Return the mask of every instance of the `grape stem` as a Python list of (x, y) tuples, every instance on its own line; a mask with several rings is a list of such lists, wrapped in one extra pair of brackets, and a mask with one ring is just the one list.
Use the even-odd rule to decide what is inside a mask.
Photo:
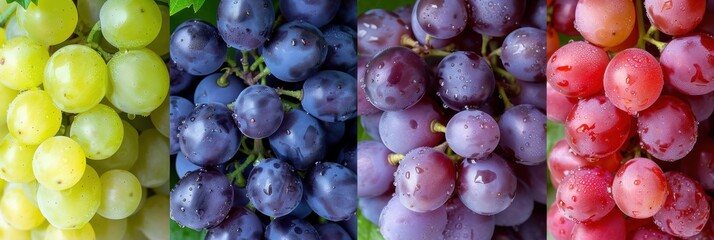
[(232, 72), (233, 74), (233, 69), (229, 67), (228, 67), (221, 69), (225, 72), (216, 80), (216, 83), (219, 87), (224, 88), (228, 86), (229, 84), (227, 78)]
[(505, 108), (507, 109), (512, 107), (513, 106), (508, 97), (503, 86), (499, 85), (498, 88), (499, 97), (503, 100)]
[(494, 65), (496, 67), (493, 67), (494, 71), (498, 74), (507, 79), (511, 84), (515, 84), (515, 77), (504, 69)]
[(273, 25), (272, 28), (274, 30), (279, 26), (281, 25), (284, 20), (284, 17), (282, 15), (278, 15), (278, 16)]
[(11, 4), (9, 8), (5, 9), (0, 16), (0, 26), (4, 26), (7, 21), (15, 12), (16, 8), (17, 8), (17, 4)]
[(270, 70), (266, 68), (267, 69), (263, 69), (258, 75), (254, 76), (252, 80), (252, 81), (248, 84), (253, 85), (259, 81), (260, 80), (262, 80), (262, 84), (264, 84), (266, 81), (266, 77), (271, 74)]
[(638, 48), (643, 49), (645, 48), (645, 38), (644, 40), (645, 35), (644, 26), (643, 9), (644, 5), (642, 0), (636, 0), (636, 6), (635, 4), (636, 10), (636, 14), (637, 20), (636, 18), (637, 23), (639, 39), (638, 38), (637, 46)]
[(281, 88), (277, 88), (276, 90), (278, 94), (292, 97), (299, 100), (302, 100), (304, 95), (302, 90), (286, 90)]
[(245, 187), (246, 183), (246, 180), (242, 173), (245, 168), (251, 164), (256, 160), (256, 156), (254, 155), (249, 155), (246, 159), (242, 164), (238, 165), (238, 162), (235, 163), (235, 170), (227, 175), (238, 187)]
[(646, 37), (643, 37), (644, 41), (645, 41), (651, 44), (656, 46), (660, 52), (666, 47), (667, 43), (659, 41), (656, 40), (648, 36), (644, 36)]
[(404, 34), (406, 35), (402, 35), (401, 40), (401, 45), (414, 48), (416, 47), (420, 47), (420, 46), (419, 42), (415, 40), (408, 35)]
[(259, 56), (250, 67), (250, 71), (254, 71), (262, 64), (264, 64), (264, 58), (263, 56)]
[(500, 57), (502, 52), (501, 48), (500, 47), (490, 53), (487, 57), (489, 58), (496, 57), (496, 56)]
[(391, 165), (395, 166), (398, 165), (401, 160), (404, 159), (405, 156), (402, 154), (393, 153), (388, 155), (388, 161)]
[(490, 40), (490, 37), (485, 35), (482, 35), (482, 39), (481, 54), (483, 56), (487, 56), (487, 52), (488, 44)]
[(448, 152), (450, 148), (448, 147), (448, 143), (446, 141), (442, 142), (442, 143), (438, 145), (433, 147), (433, 149), (435, 149), (442, 152), (446, 153)]
[(247, 72), (249, 67), (248, 60), (248, 55), (249, 51), (241, 51), (242, 55), (241, 63), (243, 71), (243, 72)]
[(290, 102), (286, 100), (284, 100), (282, 101), (283, 109), (286, 113), (287, 112), (293, 109), (299, 108), (299, 105), (295, 103)]
[(431, 129), (432, 132), (437, 133), (445, 133), (446, 131), (446, 127), (442, 124), (436, 120), (433, 120), (430, 125)]
[(98, 33), (101, 33), (101, 25), (99, 21), (91, 28), (89, 35), (88, 33), (87, 41), (88, 43), (99, 44), (99, 39), (97, 36)]

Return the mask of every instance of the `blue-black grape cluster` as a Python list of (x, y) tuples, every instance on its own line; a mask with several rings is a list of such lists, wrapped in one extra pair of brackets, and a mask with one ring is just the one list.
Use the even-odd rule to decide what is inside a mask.
[(356, 0), (335, 1), (331, 0), (221, 0), (218, 7), (216, 25), (199, 19), (182, 22), (172, 34), (170, 51), (171, 95), (170, 99), (171, 153), (179, 179), (171, 191), (170, 217), (181, 226), (201, 231), (207, 229), (206, 239), (356, 239), (357, 181), (356, 171), (357, 83)]
[(546, 165), (545, 69), (546, 65), (546, 1), (504, 0), (485, 1), (473, 0), (420, 0), (395, 10), (373, 9), (363, 13), (357, 18), (358, 64), (358, 112), (362, 126), (373, 140), (357, 142), (359, 208), (363, 217), (379, 226), (384, 239), (545, 239)]

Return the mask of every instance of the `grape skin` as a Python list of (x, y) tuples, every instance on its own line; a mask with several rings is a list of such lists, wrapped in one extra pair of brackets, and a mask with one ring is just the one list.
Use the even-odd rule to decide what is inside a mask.
[(33, 172), (37, 178), (38, 182), (45, 188), (55, 191), (61, 191), (73, 187), (81, 180), (86, 169), (86, 162), (85, 155), (80, 145), (73, 140), (63, 136), (57, 136), (44, 141), (35, 152), (32, 162)]
[(70, 137), (82, 146), (87, 158), (98, 160), (105, 159), (115, 154), (120, 147), (123, 141), (123, 125), (118, 115), (114, 110), (107, 106), (100, 104), (85, 112), (76, 115), (70, 130)]
[(186, 118), (179, 127), (179, 142), (182, 153), (186, 155), (191, 162), (197, 165), (206, 167), (213, 166), (225, 163), (237, 152), (240, 142), (240, 135), (232, 117), (232, 112), (224, 105), (213, 103), (207, 103), (196, 107)]
[[(122, 51), (114, 55), (108, 63), (109, 77), (109, 83), (106, 96), (112, 104), (122, 111), (131, 114), (146, 116), (159, 107), (166, 97), (169, 90), (169, 75), (165, 65), (159, 56), (155, 53), (147, 49)], [(152, 81), (146, 81), (146, 79), (152, 79)]]
[(304, 193), (304, 189), (302, 179), (298, 176), (293, 167), (285, 161), (278, 159), (265, 159), (260, 162), (251, 172), (248, 178), (247, 192), (251, 203), (253, 203), (258, 211), (268, 216), (275, 217), (281, 217), (286, 215), (293, 211), (299, 204)]
[(458, 51), (448, 55), (439, 63), (438, 67), (439, 89), (437, 93), (439, 97), (449, 108), (459, 111), (465, 109), (477, 108), (484, 104), (492, 94), (495, 88), (495, 77), (491, 68), (485, 59), (473, 52)]
[[(256, 214), (243, 207), (239, 206), (231, 209), (226, 219), (221, 222), (221, 224), (209, 230), (205, 238), (207, 240), (234, 239), (260, 239), (263, 235), (263, 224), (256, 215)], [(235, 229), (240, 229), (239, 231), (235, 231)]]
[(392, 152), (384, 146), (381, 142), (373, 141), (360, 141), (357, 145), (357, 150), (358, 172), (361, 173), (357, 175), (358, 185), (357, 196), (361, 198), (364, 197), (377, 197), (387, 192), (392, 186), (394, 179), (394, 174), (396, 170), (396, 167), (388, 163), (388, 155)]
[(624, 144), (630, 132), (631, 119), (625, 112), (617, 108), (603, 95), (598, 95), (588, 98), (582, 99), (575, 105), (566, 118), (565, 125), (566, 130), (565, 135), (568, 144), (577, 155), (589, 158), (601, 158), (606, 157), (614, 153)]
[(476, 213), (484, 215), (493, 215), (502, 211), (508, 207), (514, 199), (517, 186), (517, 180), (512, 169), (511, 169), (503, 158), (495, 154), (491, 154), (489, 157), (477, 160), (464, 160), (460, 165), (458, 169), (459, 175), (457, 179), (457, 190), (461, 201), (470, 209)]
[(217, 18), (217, 26), (220, 34), (227, 44), (236, 49), (241, 51), (257, 49), (266, 41), (271, 31), (272, 26), (275, 20), (275, 14), (272, 1), (267, 0), (259, 1), (251, 1), (243, 0), (239, 1), (221, 0), (218, 7)]
[(516, 0), (493, 1), (489, 1), (488, 4), (484, 1), (476, 0), (467, 0), (468, 11), (469, 15), (469, 22), (468, 24), (472, 30), (483, 35), (497, 37), (501, 37), (506, 35), (510, 32), (517, 28), (519, 23), (525, 14), (525, 9), (526, 1)]
[(324, 158), (327, 152), (326, 135), (325, 131), (317, 120), (301, 110), (293, 109), (286, 113), (281, 125), (275, 133), (269, 137), (270, 147), (278, 158), (290, 162), (297, 170), (306, 170), (313, 166), (318, 161)]
[(69, 38), (75, 29), (78, 21), (78, 15), (77, 10), (74, 4), (71, 0), (55, 0), (38, 3), (40, 5), (30, 4), (27, 9), (19, 8), (16, 13), (18, 24), (26, 31), (28, 36), (34, 40), (42, 42), (45, 45), (55, 45), (60, 43)]
[(630, 160), (622, 166), (615, 176), (613, 181), (612, 194), (618, 208), (626, 215), (630, 217), (642, 219), (654, 216), (661, 208), (664, 204), (668, 190), (664, 174), (656, 163), (646, 158), (636, 158)]
[(227, 51), (227, 46), (216, 28), (207, 22), (200, 20), (188, 20), (177, 27), (171, 36), (170, 51), (171, 58), (180, 68), (193, 75), (207, 75), (216, 71), (222, 64), (225, 59)]
[(635, 25), (635, 9), (633, 1), (584, 0), (577, 3), (575, 13), (575, 20), (574, 25), (578, 32), (589, 42), (595, 45), (605, 47), (610, 47), (615, 46), (625, 41)]
[(649, 107), (657, 100), (662, 91), (664, 83), (662, 70), (656, 59), (649, 53), (641, 49), (631, 48), (620, 52), (611, 60), (605, 71), (604, 84), (605, 94), (613, 105), (624, 111), (628, 112), (632, 115)]
[(372, 56), (376, 55), (385, 49), (394, 46), (401, 46), (401, 39), (403, 35), (410, 35), (409, 27), (404, 20), (400, 19), (395, 13), (381, 9), (373, 9), (363, 13), (357, 20), (357, 39), (358, 53), (363, 56)]
[[(76, 229), (81, 228), (87, 224), (95, 214), (100, 206), (101, 196), (101, 185), (98, 174), (92, 167), (87, 167), (81, 177), (80, 181), (70, 188), (60, 191), (56, 191), (40, 185), (37, 195), (37, 200), (40, 210), (50, 224), (59, 228), (68, 229)], [(79, 202), (83, 204), (76, 204)]]
[(303, 87), (303, 98), (301, 102), (303, 109), (311, 115), (320, 120), (326, 122), (342, 122), (356, 117), (357, 107), (356, 85), (357, 81), (351, 76), (343, 72), (331, 70), (325, 70), (317, 73), (305, 80)]
[(707, 202), (706, 194), (698, 183), (692, 179), (679, 172), (668, 172), (664, 174), (670, 190), (665, 203), (661, 210), (654, 215), (654, 221), (660, 229), (669, 234), (679, 237), (690, 237), (702, 231), (709, 217), (709, 210), (710, 206)]
[[(106, 64), (100, 55), (95, 51), (87, 46), (79, 45), (70, 45), (62, 48), (52, 54), (45, 68), (43, 85), (45, 89), (52, 98), (56, 106), (64, 112), (75, 113), (79, 113), (84, 112), (94, 107), (104, 98), (108, 81), (107, 68)], [(79, 88), (73, 86), (83, 86)]]
[(103, 37), (114, 46), (120, 49), (138, 49), (148, 46), (158, 35), (162, 26), (162, 15), (157, 4), (153, 1), (149, 0), (107, 0), (102, 6), (99, 16)]
[(49, 58), (48, 50), (43, 47), (41, 43), (26, 37), (15, 37), (6, 42), (0, 50), (0, 58), (5, 60), (0, 65), (0, 73), (3, 77), (0, 82), (9, 88), (17, 91), (30, 89), (39, 85), (43, 82), (43, 73), (47, 62)]
[[(612, 185), (613, 177), (610, 173), (599, 167), (586, 167), (581, 168), (566, 176), (558, 187), (555, 202), (562, 214), (579, 225), (586, 225), (600, 220), (605, 221), (608, 215), (615, 206), (615, 202), (609, 192)], [(615, 210), (615, 214), (621, 214), (619, 210)]]
[(546, 72), (550, 86), (562, 94), (568, 97), (587, 97), (600, 92), (603, 88), (602, 80), (606, 69), (610, 61), (606, 52), (601, 49), (586, 42), (580, 41), (576, 41), (565, 45), (554, 52), (547, 64), (547, 68)]
[(307, 202), (312, 210), (320, 216), (331, 221), (343, 221), (348, 219), (355, 214), (357, 207), (357, 175), (347, 168), (337, 163), (329, 162), (322, 162), (316, 164), (308, 173), (305, 178), (305, 193), (307, 196)]
[(319, 70), (319, 68), (324, 62), (326, 58), (328, 50), (327, 44), (322, 32), (316, 27), (306, 22), (295, 21), (284, 24), (275, 29), (269, 40), (263, 45), (262, 50), (266, 66), (274, 76), (283, 81), (290, 82), (298, 82), (304, 80)]
[(706, 1), (691, 0), (679, 1), (645, 0), (644, 5), (649, 20), (658, 30), (666, 34), (676, 36), (682, 35), (691, 32), (703, 19), (705, 12)]
[(238, 127), (242, 133), (251, 138), (257, 139), (269, 137), (277, 131), (284, 119), (284, 115), (281, 98), (275, 90), (269, 87), (261, 85), (254, 85), (248, 87), (239, 94), (234, 103), (234, 118)]
[(415, 10), (418, 14), (417, 21), (421, 27), (427, 33), (437, 38), (444, 39), (455, 37), (461, 33), (466, 27), (468, 19), (466, 2), (461, 0), (449, 0), (445, 1), (429, 0), (421, 0), (415, 3)]
[(661, 160), (670, 161), (675, 161), (680, 159), (687, 155), (693, 148), (697, 140), (697, 127), (698, 125), (689, 105), (683, 101), (671, 96), (665, 95), (659, 98), (651, 107), (641, 112), (637, 120), (637, 127), (641, 142), (642, 148), (655, 157)]
[(546, 67), (546, 34), (544, 30), (528, 27), (524, 27), (515, 30), (508, 34), (501, 47), (502, 51), (501, 56), (501, 60), (506, 70), (519, 80), (531, 82), (540, 82), (546, 79), (545, 71)]
[(219, 225), (228, 215), (233, 203), (233, 189), (228, 178), (223, 174), (213, 169), (206, 169), (202, 168), (188, 173), (178, 181), (171, 192), (170, 217), (180, 225), (199, 231), (204, 228), (211, 228)]
[(440, 207), (435, 210), (421, 213), (412, 211), (407, 208), (400, 202), (398, 197), (393, 197), (382, 210), (379, 221), (380, 225), (380, 231), (383, 235), (385, 239), (436, 239), (441, 238), (442, 234), (446, 227), (447, 223), (447, 212), (445, 207)]
[(193, 103), (198, 105), (211, 102), (225, 104), (227, 105), (236, 100), (239, 95), (246, 87), (244, 83), (239, 78), (234, 75), (230, 75), (225, 78), (226, 86), (219, 85), (217, 81), (222, 77), (223, 73), (216, 73), (209, 75), (202, 79), (194, 91)]
[(537, 165), (546, 161), (546, 145), (544, 141), (546, 138), (546, 116), (532, 105), (524, 104), (507, 109), (499, 120), (500, 140), (499, 145), (504, 149), (514, 154), (516, 158), (516, 162), (525, 165)]
[(489, 115), (479, 110), (466, 110), (458, 113), (450, 119), (446, 127), (445, 137), (449, 146), (453, 151), (461, 156), (468, 158), (473, 158), (477, 159), (488, 155), (495, 150), (498, 145), (501, 136), (497, 122)]
[(443, 124), (443, 112), (430, 98), (424, 98), (417, 104), (405, 110), (397, 111), (387, 111), (382, 114), (379, 125), (379, 134), (385, 146), (395, 153), (404, 154), (415, 148), (422, 146), (427, 146), (431, 147), (440, 144), (444, 139), (444, 133), (430, 131), (433, 120)]
[(427, 212), (432, 211), (443, 206), (454, 191), (455, 187), (456, 169), (446, 154), (432, 148), (424, 147), (420, 147), (412, 150), (407, 153), (399, 164), (397, 170), (394, 174), (395, 188), (395, 194), (403, 205), (408, 209), (415, 212)]
[(15, 139), (8, 133), (0, 142), (0, 176), (4, 181), (23, 183), (35, 180), (35, 178), (32, 167), (33, 156), (36, 151), (37, 147), (36, 145), (26, 145), (21, 143)]
[(663, 50), (660, 57), (660, 61), (666, 82), (680, 92), (689, 95), (702, 95), (714, 92), (714, 62), (708, 61), (713, 56), (714, 48), (714, 37), (704, 34), (694, 34), (676, 38), (669, 42)]

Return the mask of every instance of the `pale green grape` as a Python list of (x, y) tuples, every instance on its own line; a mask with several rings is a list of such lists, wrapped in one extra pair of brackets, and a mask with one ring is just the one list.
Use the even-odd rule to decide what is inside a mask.
[(9, 106), (13, 99), (17, 96), (18, 92), (18, 91), (8, 88), (1, 84), (0, 85), (0, 127), (4, 126), (6, 125), (7, 117), (7, 111)]
[(118, 52), (108, 63), (110, 79), (106, 95), (113, 105), (124, 112), (131, 114), (147, 116), (160, 105), (167, 96), (169, 88), (169, 76), (166, 66), (160, 57), (153, 52), (147, 49)]
[(117, 220), (107, 219), (98, 214), (96, 214), (90, 222), (94, 230), (97, 239), (106, 240), (121, 240), (124, 236), (127, 229), (127, 219), (119, 219)]
[(110, 43), (120, 49), (136, 49), (145, 47), (156, 38), (160, 30), (162, 23), (162, 17), (158, 5), (152, 0), (107, 0), (101, 8), (99, 17), (103, 35)]
[(123, 170), (110, 170), (101, 175), (100, 179), (102, 188), (102, 200), (98, 212), (100, 215), (109, 219), (122, 219), (128, 217), (137, 209), (142, 197), (142, 187), (137, 178), (130, 172)]
[(19, 37), (9, 40), (0, 50), (0, 77), (0, 83), (4, 84), (5, 86), (15, 90), (25, 90), (39, 86), (43, 80), (43, 73), (46, 64), (49, 58), (48, 50), (37, 42), (25, 37)]
[(65, 229), (76, 229), (81, 228), (91, 220), (99, 207), (101, 199), (101, 185), (99, 177), (94, 169), (89, 166), (86, 169), (82, 178), (76, 185), (68, 189), (60, 191), (52, 190), (41, 185), (38, 190), (37, 197), (38, 204), (41, 211), (47, 220), (55, 227)]
[(50, 96), (44, 91), (40, 90), (30, 90), (21, 93), (15, 98), (8, 108), (7, 125), (9, 132), (16, 139), (22, 143), (29, 145), (37, 145), (41, 143), (46, 139), (56, 134), (60, 128), (62, 117), (62, 113), (53, 103)]
[(146, 235), (150, 239), (165, 239), (169, 234), (169, 198), (162, 195), (155, 195), (148, 198), (146, 202), (137, 216), (138, 218), (138, 229)]
[(87, 169), (85, 155), (80, 145), (72, 139), (62, 136), (57, 136), (48, 139), (41, 144), (35, 152), (32, 164), (33, 170), (38, 182), (43, 186), (49, 189), (57, 191), (71, 188), (81, 180)]
[(169, 8), (164, 5), (159, 5), (160, 13), (161, 11), (162, 21), (160, 31), (157, 36), (147, 47), (149, 49), (161, 56), (165, 55), (169, 53), (170, 29), (170, 21)]
[(49, 225), (45, 233), (45, 240), (92, 240), (96, 239), (95, 233), (93, 228), (91, 224), (88, 223), (77, 229), (61, 229), (56, 227), (52, 225)]
[(138, 215), (134, 215), (128, 219), (127, 222), (127, 226), (126, 231), (122, 239), (125, 240), (148, 240), (148, 239), (138, 228)]
[(102, 160), (108, 158), (116, 153), (122, 143), (124, 134), (123, 125), (119, 116), (113, 109), (104, 105), (100, 104), (93, 108), (77, 115), (71, 125), (70, 133), (70, 137), (79, 143), (88, 158), (96, 160)]
[(156, 110), (151, 113), (150, 117), (151, 121), (155, 127), (160, 133), (166, 137), (169, 137), (170, 122), (169, 119), (169, 102), (170, 98), (166, 98), (160, 106)]
[(45, 239), (45, 234), (49, 224), (47, 221), (44, 221), (41, 225), (31, 230), (31, 238), (34, 240), (41, 240)]
[(20, 230), (13, 227), (9, 225), (5, 219), (3, 219), (0, 213), (0, 239), (24, 240), (30, 240), (31, 238), (31, 232), (27, 230)]
[(19, 25), (23, 27), (27, 32), (29, 37), (37, 41), (42, 42), (46, 45), (56, 45), (68, 39), (73, 33), (77, 25), (78, 19), (77, 10), (72, 0), (47, 0), (43, 1), (39, 1), (38, 5), (31, 3), (27, 9), (18, 8), (16, 15), (18, 19)]
[(4, 138), (4, 136), (8, 135), (8, 131), (6, 126), (0, 126), (0, 138)]
[(55, 104), (61, 111), (72, 113), (78, 113), (86, 111), (99, 104), (105, 95), (108, 78), (107, 67), (102, 57), (95, 50), (83, 45), (68, 45), (55, 52), (50, 58), (44, 72), (44, 80), (43, 85), (45, 90), (52, 98)]
[(10, 182), (23, 183), (35, 180), (35, 178), (32, 167), (33, 156), (37, 147), (36, 145), (25, 145), (14, 139), (11, 135), (6, 135), (0, 142), (0, 178)]
[(80, 21), (88, 28), (92, 28), (99, 20), (99, 16), (100, 10), (102, 6), (107, 0), (77, 0), (77, 8)]
[(6, 25), (6, 31), (5, 33), (6, 41), (19, 37), (27, 37), (28, 35), (27, 31), (19, 25), (17, 21), (17, 17), (13, 16), (9, 19), (9, 20)]
[(104, 160), (91, 160), (87, 162), (101, 174), (107, 171), (114, 169), (130, 170), (138, 158), (139, 138), (137, 130), (126, 121), (122, 120), (122, 122), (124, 133), (124, 137), (121, 145), (114, 155)]
[(10, 183), (5, 189), (2, 197), (0, 200), (0, 212), (8, 223), (8, 224), (17, 229), (24, 230), (30, 230), (42, 224), (45, 220), (37, 205), (36, 200), (37, 183), (33, 182), (34, 183), (24, 184)]
[(169, 196), (171, 187), (170, 182), (171, 181), (168, 181), (162, 185), (161, 186), (152, 188), (152, 189), (155, 193), (160, 194), (167, 196)]
[(150, 188), (160, 186), (169, 180), (169, 171), (166, 167), (170, 165), (169, 140), (154, 129), (151, 129), (143, 131), (139, 137), (139, 153), (137, 161), (131, 171), (139, 180), (142, 186)]

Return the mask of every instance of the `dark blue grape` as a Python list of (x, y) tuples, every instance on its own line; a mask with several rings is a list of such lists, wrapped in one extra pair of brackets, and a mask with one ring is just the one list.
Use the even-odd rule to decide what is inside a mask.
[(337, 14), (334, 20), (338, 23), (342, 25), (348, 26), (354, 30), (356, 30), (357, 24), (357, 6), (358, 8), (357, 0), (342, 0)]
[(222, 73), (215, 73), (205, 77), (199, 83), (194, 92), (194, 104), (198, 105), (200, 104), (212, 102), (219, 103), (226, 105), (234, 101), (238, 95), (247, 87), (236, 76), (231, 74), (226, 78), (227, 84), (226, 86), (219, 86), (217, 82), (219, 78), (224, 74)]
[(518, 163), (526, 165), (537, 165), (546, 161), (546, 116), (531, 104), (517, 105), (507, 110), (499, 119), (499, 126), (501, 134), (501, 140), (499, 145), (509, 153), (513, 153)]
[[(241, 188), (234, 185), (233, 187), (234, 189), (234, 202), (233, 207), (242, 206), (246, 206), (250, 201), (247, 195), (247, 191), (245, 188)], [(248, 172), (249, 173), (245, 175), (247, 175), (250, 173)]]
[(327, 45), (321, 31), (311, 24), (304, 22), (297, 22), (293, 21), (282, 25), (276, 29), (270, 38), (264, 45), (262, 51), (265, 63), (271, 73), (281, 80), (289, 82), (297, 82), (305, 79), (318, 71), (325, 59), (328, 51)]
[(370, 61), (367, 66), (364, 79), (360, 80), (361, 87), (365, 92), (368, 99), (374, 106), (384, 111), (395, 111), (407, 109), (415, 104), (422, 98), (426, 91), (426, 86), (428, 79), (427, 66), (423, 59), (410, 49), (403, 47), (392, 47), (381, 52)]
[(301, 201), (303, 193), (303, 185), (301, 180), (291, 165), (284, 161), (277, 159), (264, 159), (251, 171), (246, 188), (248, 192), (248, 197), (257, 210), (266, 215), (273, 217), (278, 217), (286, 215), (293, 211)]
[(384, 194), (376, 197), (370, 198), (359, 198), (359, 207), (363, 216), (377, 226), (379, 223), (379, 218), (382, 211), (392, 197), (393, 192), (388, 192)]
[[(354, 142), (350, 142), (350, 143), (345, 144), (341, 150), (340, 150), (338, 158), (336, 162), (341, 164), (345, 166), (349, 169), (356, 173), (357, 171), (357, 146)], [(352, 138), (346, 138), (349, 139), (354, 139)]]
[(284, 217), (275, 219), (266, 227), (265, 232), (265, 240), (320, 240), (319, 234), (313, 225), (312, 225), (306, 220), (289, 217)]
[(317, 164), (305, 177), (306, 191), (308, 203), (315, 213), (322, 217), (331, 221), (341, 221), (349, 219), (355, 213), (357, 206), (357, 179), (356, 174), (347, 168), (339, 164), (331, 162), (322, 162)]
[(179, 152), (176, 157), (176, 162), (175, 166), (177, 174), (180, 177), (184, 176), (188, 172), (200, 169), (201, 167), (194, 164), (189, 161), (184, 154)]
[(534, 82), (546, 81), (545, 70), (547, 61), (546, 58), (546, 34), (544, 30), (528, 27), (524, 27), (509, 33), (503, 43), (502, 47), (501, 60), (506, 70), (519, 80)]
[(225, 175), (214, 169), (200, 169), (188, 173), (176, 183), (170, 194), (170, 217), (180, 225), (196, 230), (200, 230), (217, 226), (227, 217), (233, 203), (233, 189), (228, 179)]
[(339, 143), (343, 138), (345, 134), (345, 129), (346, 127), (344, 122), (326, 122), (322, 121), (320, 122), (326, 132), (326, 143), (329, 145), (334, 145)]
[(185, 119), (194, 109), (195, 105), (188, 100), (182, 97), (176, 96), (170, 96), (170, 132), (169, 136), (170, 144), (170, 154), (175, 154), (180, 152), (179, 140), (178, 131), (179, 126)]
[(357, 100), (356, 89), (357, 91), (356, 81), (353, 76), (340, 71), (326, 70), (317, 73), (306, 80), (303, 87), (303, 93), (302, 106), (305, 111), (319, 120), (328, 122), (345, 121), (356, 117), (357, 113)]
[(169, 60), (167, 65), (168, 65), (170, 77), (170, 94), (175, 95), (180, 93), (187, 89), (193, 82), (199, 79), (199, 77), (189, 74), (182, 69), (178, 66), (176, 64), (173, 60)]
[(321, 29), (328, 47), (328, 52), (325, 61), (323, 65), (323, 69), (331, 69), (347, 72), (356, 68), (357, 64), (357, 53), (356, 32), (352, 28), (341, 25), (327, 25)]
[(484, 104), (492, 94), (495, 88), (495, 77), (491, 68), (487, 61), (476, 53), (459, 51), (450, 54), (441, 61), (438, 66), (439, 89), (437, 94), (447, 107), (458, 111), (477, 108)]
[(213, 103), (208, 103), (197, 106), (186, 118), (179, 127), (179, 142), (181, 150), (191, 162), (197, 165), (206, 167), (219, 165), (228, 162), (237, 152), (241, 139), (241, 135), (233, 119), (231, 111), (224, 105)]
[(246, 239), (258, 239), (262, 238), (264, 226), (256, 214), (245, 208), (240, 206), (239, 206), (231, 209), (231, 210), (227, 217), (221, 224), (214, 228), (209, 229), (205, 237), (205, 240), (223, 240)]
[(297, 21), (306, 22), (318, 27), (322, 27), (331, 21), (337, 13), (340, 6), (340, 1), (332, 0), (280, 0), (280, 10), (284, 17), (289, 21)]
[(328, 240), (353, 240), (350, 236), (343, 228), (338, 225), (334, 223), (327, 223), (325, 224), (318, 225), (317, 224), (316, 229), (320, 235), (321, 239)]
[(474, 31), (486, 36), (500, 37), (504, 36), (518, 27), (525, 12), (526, 1), (522, 0), (505, 0), (493, 1), (471, 0), (466, 0), (469, 7), (469, 25)]
[(195, 75), (207, 75), (216, 71), (224, 62), (227, 51), (227, 46), (214, 26), (204, 21), (203, 20), (188, 20), (179, 25), (171, 36), (170, 45), (170, 51), (171, 59), (180, 67), (190, 74)]
[(294, 210), (287, 215), (293, 217), (303, 219), (310, 215), (313, 211), (312, 210), (307, 202), (307, 194), (303, 194), (302, 200), (300, 202)]
[(302, 111), (294, 109), (286, 113), (280, 128), (272, 135), (269, 138), (271, 148), (278, 158), (289, 162), (299, 170), (306, 170), (314, 165), (315, 162), (323, 159), (327, 151), (326, 134), (324, 130), (317, 120), (306, 113)]
[(272, 1), (268, 0), (221, 0), (217, 12), (217, 27), (221, 35), (228, 45), (239, 50), (251, 50), (256, 49), (262, 45), (266, 40), (270, 33), (275, 19), (275, 14)]
[(353, 240), (354, 239), (358, 239), (357, 234), (357, 218), (356, 216), (349, 219), (349, 220), (337, 222), (340, 226), (341, 226), (349, 233)]
[(283, 120), (284, 115), (282, 101), (280, 97), (274, 89), (263, 85), (252, 85), (242, 91), (235, 100), (234, 107), (235, 117), (238, 127), (242, 133), (248, 137), (256, 139), (265, 138), (275, 133)]
[(546, 0), (532, 0), (527, 2), (527, 6), (526, 11), (527, 15), (526, 20), (526, 25), (538, 28), (542, 30), (546, 30), (548, 10), (547, 11), (548, 6), (546, 4)]

